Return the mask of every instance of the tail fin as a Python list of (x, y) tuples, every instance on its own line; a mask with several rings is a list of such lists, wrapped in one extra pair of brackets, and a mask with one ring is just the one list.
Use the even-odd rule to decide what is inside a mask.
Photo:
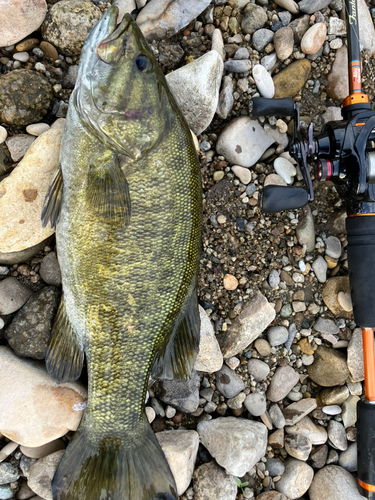
[(131, 444), (118, 438), (108, 437), (93, 441), (90, 437), (88, 430), (83, 426), (76, 433), (66, 451), (54, 477), (52, 484), (53, 500), (176, 500), (177, 496), (175, 482), (163, 452), (148, 421), (145, 417), (141, 423), (141, 431), (138, 438), (134, 437)]

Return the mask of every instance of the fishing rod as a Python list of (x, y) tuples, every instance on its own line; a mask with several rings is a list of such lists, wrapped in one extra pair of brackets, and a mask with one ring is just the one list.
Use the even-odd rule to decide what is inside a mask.
[(305, 133), (300, 128), (299, 106), (292, 98), (270, 99), (259, 97), (252, 98), (252, 117), (275, 115), (288, 116), (293, 115), (294, 123), (293, 138), (289, 154), (298, 162), (303, 178), (305, 187), (268, 185), (263, 188), (262, 197), (262, 207), (265, 212), (273, 213), (285, 210), (301, 208), (314, 199), (313, 189), (308, 162), (315, 161), (315, 178), (321, 181), (329, 180), (333, 182), (343, 202), (347, 212), (346, 224), (348, 244), (347, 249), (349, 276), (355, 323), (362, 328), (365, 386), (365, 398), (357, 403), (357, 441), (358, 455), (357, 476), (359, 492), (366, 498), (375, 500), (375, 357), (374, 338), (375, 316), (375, 114), (371, 107), (368, 96), (362, 92), (357, 1), (353, 0), (345, 0), (348, 55), (349, 94), (342, 103), (342, 120), (327, 123), (320, 135), (314, 137), (312, 123)]

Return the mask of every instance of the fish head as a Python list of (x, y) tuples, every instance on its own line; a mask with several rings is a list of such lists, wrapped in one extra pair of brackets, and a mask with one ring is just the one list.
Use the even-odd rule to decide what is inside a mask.
[(100, 139), (119, 153), (134, 159), (138, 158), (161, 142), (171, 126), (172, 111), (169, 98), (170, 94), (165, 78), (151, 49), (148, 45), (142, 33), (130, 14), (126, 14), (120, 24), (116, 26), (118, 8), (112, 5), (91, 32), (82, 51), (80, 68), (77, 81), (75, 103), (78, 112), (83, 121)]

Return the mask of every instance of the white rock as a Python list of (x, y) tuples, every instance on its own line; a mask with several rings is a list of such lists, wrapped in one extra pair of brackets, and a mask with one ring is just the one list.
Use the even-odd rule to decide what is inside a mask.
[(290, 457), (285, 463), (285, 471), (280, 480), (276, 484), (276, 490), (285, 494), (288, 498), (292, 500), (300, 498), (309, 488), (314, 476), (314, 470), (304, 462)]
[(225, 128), (219, 137), (216, 147), (217, 153), (224, 156), (230, 163), (239, 165), (245, 167), (249, 167), (255, 164), (271, 144), (275, 142), (287, 146), (287, 134), (281, 134), (278, 129), (270, 129), (266, 132), (257, 119), (253, 119), (244, 116), (233, 119)]
[(275, 91), (273, 80), (271, 76), (268, 72), (265, 67), (260, 64), (256, 64), (252, 70), (252, 74), (255, 81), (257, 87), (261, 95), (266, 98), (273, 98)]
[(17, 52), (14, 54), (13, 55), (13, 59), (17, 61), (23, 62), (24, 63), (28, 61), (30, 56), (29, 56), (28, 52), (23, 52), (23, 51), (21, 52)]
[(4, 143), (7, 138), (7, 131), (4, 127), (0, 125), (0, 144)]
[(166, 77), (167, 82), (190, 128), (198, 135), (208, 127), (211, 122), (216, 110), (218, 103), (221, 80), (223, 72), (223, 61), (217, 51), (213, 50), (205, 54), (191, 63), (168, 74)]
[(281, 7), (287, 10), (293, 14), (298, 14), (299, 12), (299, 8), (297, 3), (292, 0), (275, 0), (275, 3)]
[(16, 43), (25, 38), (25, 37), (38, 29), (42, 23), (47, 13), (47, 4), (45, 0), (16, 0), (12, 1), (0, 1), (0, 47), (6, 47)]
[(352, 474), (340, 466), (333, 465), (329, 465), (317, 471), (310, 487), (309, 492), (309, 496), (310, 500), (350, 500), (364, 500), (364, 498), (358, 491), (357, 484)]
[(149, 423), (152, 423), (156, 416), (155, 410), (151, 407), (150, 406), (146, 406), (145, 408), (145, 412)]
[(50, 236), (54, 232), (49, 225), (43, 229), (40, 222), (42, 208), (46, 193), (59, 162), (59, 154), (62, 131), (54, 129), (46, 132), (37, 138), (15, 170), (0, 183), (0, 252), (6, 253), (19, 251), (36, 245)]
[(251, 173), (250, 169), (246, 168), (236, 165), (235, 165), (231, 167), (231, 169), (236, 176), (241, 182), (243, 184), (247, 185), (251, 180)]
[(200, 15), (206, 8), (210, 4), (210, 0), (189, 0), (188, 4), (185, 0), (176, 0), (172, 2), (169, 0), (151, 0), (145, 6), (139, 14), (137, 18), (137, 22), (144, 35), (148, 40), (155, 39), (168, 38), (185, 27), (194, 19)]
[(135, 0), (114, 0), (112, 4), (113, 6), (117, 6), (119, 10), (117, 19), (117, 23), (121, 22), (125, 14), (126, 13), (130, 13), (137, 8), (136, 5)]
[(0, 451), (0, 462), (4, 461), (4, 460), (18, 448), (19, 444), (12, 441), (9, 441)]
[(212, 43), (211, 50), (214, 50), (218, 52), (224, 63), (225, 57), (224, 43), (223, 39), (222, 34), (220, 29), (215, 29), (212, 36)]
[(64, 435), (70, 430), (76, 430), (80, 421), (87, 396), (87, 390), (79, 383), (68, 383), (58, 384), (51, 379), (46, 370), (41, 364), (34, 361), (18, 358), (8, 347), (0, 346), (0, 432), (9, 439), (28, 447), (38, 447), (50, 442)]
[(373, 21), (368, 7), (365, 0), (358, 0), (357, 3), (359, 26), (359, 41), (363, 46), (365, 50), (369, 50), (373, 54), (375, 51), (375, 33)]
[(209, 373), (213, 373), (221, 369), (223, 362), (223, 357), (210, 320), (207, 314), (203, 308), (199, 305), (199, 309), (201, 324), (199, 351), (194, 366), (195, 370)]
[(272, 54), (264, 56), (261, 60), (261, 64), (267, 71), (271, 71), (273, 69), (277, 62), (277, 56), (276, 52), (273, 52)]
[(46, 131), (50, 129), (50, 127), (48, 124), (44, 123), (38, 123), (34, 124), (31, 124), (26, 127), (26, 130), (30, 135), (35, 136), (39, 136)]
[(274, 164), (274, 168), (277, 174), (289, 185), (293, 183), (293, 178), (296, 174), (296, 169), (293, 164), (286, 159), (282, 157), (279, 157), (275, 159)]
[(180, 430), (176, 431), (157, 432), (156, 436), (165, 455), (176, 483), (177, 491), (178, 495), (182, 495), (185, 492), (189, 485), (194, 471), (194, 467), (199, 445), (199, 436), (197, 432), (193, 430)]
[(200, 438), (203, 444), (214, 458), (218, 464), (225, 468), (228, 474), (233, 474), (234, 476), (241, 477), (253, 467), (261, 458), (265, 454), (267, 445), (267, 428), (263, 423), (232, 417), (220, 417), (214, 420), (200, 422), (197, 427)]
[(323, 23), (316, 23), (307, 30), (303, 37), (301, 41), (301, 51), (305, 54), (316, 54), (323, 45), (326, 37), (327, 31), (326, 25)]

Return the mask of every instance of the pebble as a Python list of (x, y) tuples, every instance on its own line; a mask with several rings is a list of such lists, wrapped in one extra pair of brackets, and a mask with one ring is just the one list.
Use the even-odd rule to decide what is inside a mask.
[(84, 43), (90, 31), (103, 15), (98, 7), (91, 3), (83, 0), (75, 0), (73, 5), (69, 0), (62, 0), (56, 3), (49, 9), (42, 27), (42, 33), (43, 39), (58, 49), (60, 53), (69, 56), (80, 54)]
[(326, 255), (327, 255), (335, 259), (338, 259), (341, 255), (341, 243), (339, 239), (334, 236), (330, 236), (326, 239), (325, 244), (326, 246), (325, 251)]
[(324, 406), (322, 409), (323, 412), (328, 415), (339, 415), (342, 411), (340, 406), (336, 405), (330, 405), (328, 406)]
[(227, 75), (222, 80), (222, 88), (220, 92), (216, 112), (220, 118), (226, 119), (232, 108), (234, 103), (233, 94), (233, 81), (231, 77)]
[(5, 462), (6, 463), (0, 463), (0, 485), (1, 485), (13, 482), (18, 480), (20, 476), (17, 467), (9, 463)]
[(253, 119), (244, 116), (233, 119), (224, 129), (218, 139), (216, 146), (216, 150), (219, 155), (223, 155), (230, 163), (248, 168), (255, 164), (271, 144), (277, 142), (282, 145), (287, 138), (286, 134), (282, 134), (276, 129), (271, 128), (266, 132), (257, 119)]
[(31, 466), (29, 474), (28, 483), (29, 487), (39, 496), (46, 500), (52, 500), (52, 496), (51, 483), (54, 475), (65, 451), (61, 450), (62, 451), (57, 451), (39, 460)]
[(362, 332), (361, 328), (355, 328), (349, 343), (347, 351), (348, 355), (347, 358), (348, 368), (352, 377), (353, 381), (360, 381), (364, 380), (364, 366), (363, 351)]
[[(212, 43), (211, 50), (215, 50), (219, 54), (223, 61), (224, 63), (225, 58), (225, 54), (223, 37), (221, 32), (220, 29), (215, 29), (212, 35)], [(248, 57), (248, 51), (247, 53), (247, 59)]]
[(252, 40), (252, 45), (258, 52), (262, 52), (267, 45), (268, 43), (272, 42), (274, 36), (274, 32), (270, 30), (265, 28), (261, 28), (256, 31), (253, 35)]
[(330, 17), (329, 21), (328, 34), (331, 35), (342, 36), (346, 36), (346, 24), (344, 20), (337, 17)]
[(271, 447), (277, 449), (284, 448), (284, 428), (281, 428), (269, 435), (268, 442)]
[(231, 167), (232, 171), (241, 182), (242, 184), (247, 185), (251, 180), (251, 171), (247, 168), (242, 167), (237, 165), (235, 165)]
[(256, 497), (256, 500), (288, 500), (288, 499), (284, 494), (277, 492), (273, 490), (268, 490), (270, 491), (265, 491)]
[[(214, 329), (208, 316), (204, 309), (199, 304), (199, 309), (201, 324), (200, 332), (199, 351), (194, 366), (195, 370), (209, 373), (213, 373), (221, 369), (223, 362), (223, 357), (217, 340), (215, 334)], [(43, 278), (42, 272), (41, 274)]]
[(5, 141), (13, 161), (16, 162), (20, 161), (28, 151), (31, 145), (36, 139), (30, 135), (26, 134), (17, 134), (10, 137)]
[(42, 23), (47, 13), (47, 4), (45, 0), (21, 0), (23, 1), (4, 2), (0, 9), (0, 24), (2, 27), (0, 35), (0, 47), (6, 47), (15, 44), (38, 29)]
[(284, 442), (286, 452), (291, 456), (299, 460), (306, 461), (309, 457), (310, 453), (312, 450), (312, 444), (310, 440), (306, 436), (300, 435), (286, 435)]
[(317, 406), (317, 402), (315, 398), (304, 398), (297, 402), (293, 403), (288, 406), (283, 410), (283, 414), (285, 419), (285, 424), (288, 426), (293, 426), (314, 410)]
[(347, 367), (346, 356), (342, 353), (336, 350), (319, 345), (314, 355), (314, 363), (310, 366), (308, 366), (307, 370), (310, 377), (314, 382), (324, 387), (331, 387), (342, 384), (348, 378), (349, 372)]
[(271, 76), (264, 66), (260, 64), (256, 64), (252, 70), (252, 75), (255, 81), (257, 87), (261, 96), (267, 98), (271, 98), (274, 96), (275, 90), (274, 84)]
[(40, 44), (40, 48), (43, 52), (46, 58), (55, 61), (59, 59), (57, 50), (56, 49), (52, 44), (46, 41), (42, 41)]
[(268, 282), (271, 288), (277, 288), (280, 282), (280, 277), (279, 273), (276, 269), (272, 269), (268, 277)]
[(326, 389), (321, 392), (320, 396), (323, 404), (326, 405), (341, 405), (349, 396), (349, 391), (348, 387), (344, 386), (338, 386), (340, 387), (335, 387), (331, 389)]
[(8, 277), (0, 282), (0, 315), (5, 315), (10, 314), (16, 311), (22, 307), (26, 302), (32, 294), (32, 291), (13, 277)]
[(342, 451), (346, 450), (348, 446), (347, 439), (344, 426), (339, 422), (335, 420), (330, 420), (327, 429), (328, 437), (333, 447), (337, 449)]
[(283, 344), (287, 341), (288, 337), (288, 329), (282, 326), (273, 326), (267, 330), (267, 334), (268, 340), (271, 346), (278, 346)]
[(169, 0), (150, 0), (142, 9), (137, 18), (137, 22), (142, 32), (148, 41), (168, 38), (187, 26), (193, 20), (201, 14), (210, 4), (210, 0), (191, 0), (187, 9), (184, 0), (177, 0), (171, 4)]
[(341, 101), (349, 95), (348, 73), (347, 64), (348, 57), (347, 52), (347, 48), (344, 44), (342, 47), (337, 50), (334, 62), (333, 61), (331, 72), (328, 74), (327, 79), (328, 83), (326, 87), (326, 91), (328, 96), (336, 100)]
[(313, 445), (320, 445), (326, 443), (328, 437), (327, 432), (324, 427), (317, 425), (307, 416), (305, 416), (298, 422), (294, 425), (285, 427), (286, 434), (293, 435), (302, 435), (306, 437), (310, 440)]
[(266, 363), (261, 360), (255, 358), (251, 358), (248, 362), (247, 366), (249, 375), (252, 375), (255, 381), (258, 382), (266, 379), (270, 371), (270, 369), (267, 363)]
[(215, 373), (216, 381), (216, 386), (219, 392), (227, 398), (232, 398), (242, 391), (245, 387), (243, 382), (238, 375), (225, 364), (224, 364), (220, 370)]
[(326, 445), (322, 445), (313, 449), (310, 455), (311, 464), (317, 469), (320, 469), (325, 466), (327, 460), (328, 452), (328, 446)]
[(353, 306), (352, 302), (351, 295), (349, 292), (345, 292), (341, 291), (337, 294), (337, 300), (340, 306), (344, 311), (348, 312), (352, 312), (353, 310)]
[(282, 477), (276, 484), (276, 490), (286, 495), (290, 499), (296, 499), (302, 496), (309, 488), (314, 476), (314, 472), (312, 468), (304, 462), (293, 458), (288, 458), (285, 462), (285, 471)]
[(340, 453), (338, 465), (350, 472), (354, 472), (357, 471), (357, 443), (355, 442), (356, 443), (351, 443), (346, 450)]
[(274, 164), (274, 168), (277, 174), (282, 177), (285, 182), (289, 185), (293, 183), (293, 178), (296, 174), (296, 169), (293, 164), (286, 159), (282, 157), (279, 157), (275, 159)]
[(299, 7), (301, 12), (308, 14), (313, 14), (318, 11), (326, 7), (331, 2), (328, 0), (303, 0), (299, 2)]
[(320, 283), (325, 283), (327, 279), (327, 271), (328, 267), (327, 263), (323, 257), (319, 255), (314, 261), (312, 265), (313, 270), (316, 277)]
[[(0, 373), (0, 392), (2, 396), (0, 400), (0, 432), (9, 439), (30, 447), (38, 447), (50, 442), (65, 434), (69, 430), (76, 430), (80, 421), (83, 410), (83, 404), (87, 397), (87, 392), (80, 383), (68, 383), (58, 384), (51, 379), (44, 366), (25, 359), (19, 358), (7, 347), (0, 346), (0, 363), (2, 369)], [(44, 402), (49, 401), (47, 406)]]
[(277, 30), (274, 36), (273, 41), (275, 48), (276, 53), (279, 60), (283, 61), (290, 57), (293, 51), (294, 41), (293, 31), (290, 27), (286, 26), (281, 28)]
[(273, 425), (277, 428), (280, 429), (284, 427), (285, 427), (285, 418), (280, 408), (277, 404), (271, 404), (269, 408), (269, 415)]
[(273, 77), (275, 88), (275, 98), (294, 97), (301, 89), (305, 85), (311, 70), (311, 63), (305, 58), (293, 62)]
[(264, 182), (264, 186), (271, 185), (278, 185), (285, 186), (287, 185), (283, 178), (281, 177), (277, 174), (270, 174), (268, 175), (267, 175)]
[(225, 468), (228, 474), (233, 474), (234, 476), (241, 477), (249, 471), (265, 454), (267, 445), (267, 428), (263, 423), (232, 417), (220, 417), (214, 420), (198, 422), (197, 429), (202, 443), (208, 450), (215, 459), (218, 464)]
[(328, 465), (316, 472), (309, 491), (309, 496), (310, 500), (340, 500), (344, 499), (357, 500), (363, 500), (364, 497), (358, 492), (357, 483), (352, 474), (340, 466), (334, 465)]
[(33, 136), (38, 136), (50, 129), (50, 126), (48, 124), (44, 123), (37, 123), (35, 124), (31, 124), (26, 127), (26, 129), (27, 133)]
[(0, 185), (0, 253), (16, 252), (36, 245), (47, 238), (54, 232), (49, 225), (43, 229), (40, 223), (41, 212), (45, 196), (53, 175), (58, 165), (62, 131), (51, 129), (37, 138), (28, 151), (26, 155), (9, 177), (3, 180)]
[(182, 413), (192, 413), (196, 411), (199, 405), (199, 397), (200, 375), (196, 370), (193, 370), (188, 380), (162, 380), (162, 396), (159, 397), (163, 402), (172, 406)]
[(355, 425), (357, 421), (357, 404), (360, 399), (357, 395), (350, 395), (344, 402), (342, 405), (342, 418), (345, 429)]
[(275, 3), (281, 7), (284, 8), (292, 14), (299, 14), (299, 7), (297, 3), (292, 0), (275, 0)]
[(338, 334), (340, 330), (334, 321), (330, 319), (322, 318), (320, 317), (314, 324), (314, 329), (319, 332), (333, 335)]
[(215, 461), (210, 461), (212, 462), (201, 464), (196, 470), (194, 474), (194, 500), (207, 500), (211, 499), (220, 500), (235, 500), (237, 495), (237, 485), (235, 477), (226, 473), (224, 469), (217, 465)]
[(301, 41), (301, 51), (305, 54), (316, 54), (320, 49), (323, 45), (326, 37), (327, 31), (326, 25), (323, 23), (316, 23), (307, 30), (303, 37)]
[(216, 50), (211, 50), (192, 62), (170, 73), (166, 77), (167, 83), (179, 106), (191, 130), (198, 135), (210, 125), (218, 105), (220, 85), (223, 72), (223, 60)]
[(0, 453), (0, 462), (4, 461), (9, 455), (10, 455), (18, 448), (19, 444), (12, 441), (11, 441), (1, 448)]
[(55, 252), (50, 252), (42, 259), (40, 267), (39, 273), (43, 280), (49, 285), (57, 287), (61, 286), (61, 274), (59, 265), (56, 254)]
[(252, 393), (247, 396), (244, 402), (244, 405), (251, 415), (255, 416), (259, 416), (263, 414), (266, 410), (266, 398), (264, 394), (256, 393)]
[(6, 129), (2, 126), (0, 126), (0, 144), (4, 143), (7, 138), (7, 136), (8, 134)]
[(3, 500), (7, 500), (13, 498), (14, 498), (14, 490), (11, 489), (10, 486), (6, 485), (0, 485), (0, 499)]
[(185, 492), (189, 485), (194, 471), (194, 467), (198, 451), (199, 441), (199, 436), (197, 432), (193, 430), (180, 430), (176, 431), (168, 431), (155, 433), (167, 460), (176, 483), (177, 490), (177, 494), (181, 495)]
[(268, 470), (271, 477), (280, 476), (284, 473), (285, 469), (285, 466), (283, 462), (278, 458), (268, 458), (266, 464), (266, 470)]
[(18, 52), (14, 54), (13, 55), (13, 59), (17, 61), (19, 61), (25, 63), (29, 60), (30, 56), (29, 56), (28, 52)]
[(276, 402), (281, 401), (299, 381), (299, 377), (297, 372), (293, 368), (289, 366), (282, 366), (277, 368), (269, 386), (267, 392), (267, 397), (269, 401)]
[(267, 15), (262, 7), (254, 4), (248, 3), (242, 12), (243, 18), (241, 23), (241, 27), (244, 34), (252, 35), (256, 31), (264, 26), (268, 19)]
[(275, 52), (272, 53), (272, 54), (265, 56), (261, 59), (261, 63), (267, 71), (272, 71), (275, 66), (277, 62), (277, 56)]
[(252, 65), (250, 60), (236, 60), (232, 59), (234, 60), (229, 60), (224, 63), (224, 70), (229, 72), (236, 73), (244, 73), (248, 71), (250, 71)]
[(234, 290), (237, 288), (239, 283), (236, 277), (230, 274), (226, 274), (228, 275), (225, 275), (223, 281), (223, 285), (226, 290)]

